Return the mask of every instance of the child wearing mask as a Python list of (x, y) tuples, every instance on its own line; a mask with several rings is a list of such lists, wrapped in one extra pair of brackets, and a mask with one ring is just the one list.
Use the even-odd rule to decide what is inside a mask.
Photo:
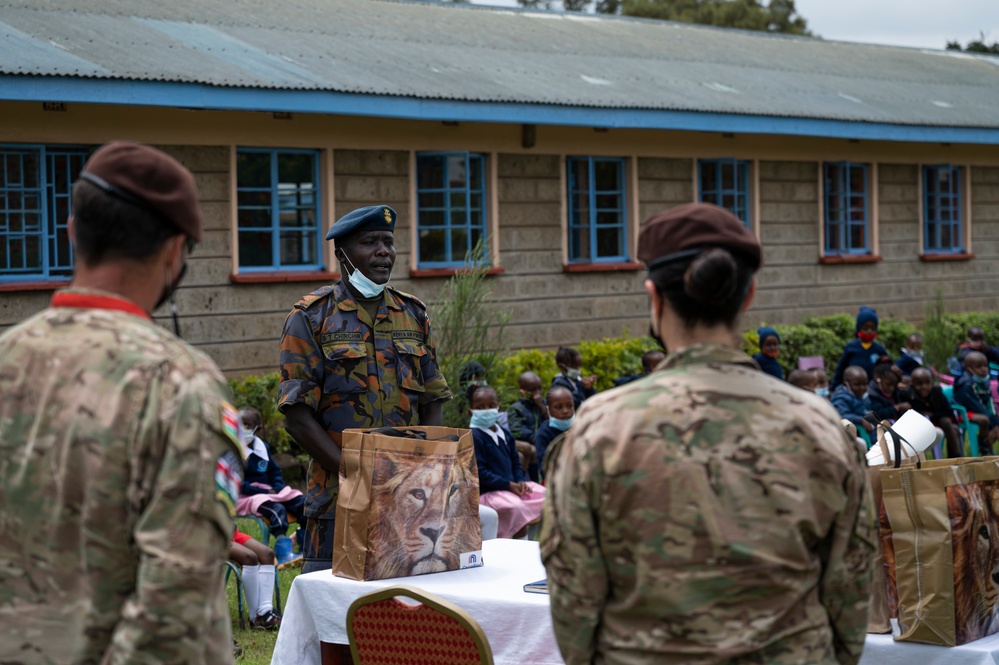
[(560, 373), (553, 378), (552, 387), (560, 386), (569, 389), (573, 396), (574, 409), (578, 409), (583, 400), (595, 394), (594, 384), (597, 379), (596, 375), (582, 376), (581, 367), (582, 358), (579, 351), (570, 347), (560, 347), (556, 353), (555, 360)]
[(574, 418), (575, 409), (571, 392), (562, 386), (554, 386), (548, 390), (546, 398), (550, 416), (542, 425), (536, 434), (535, 443), (539, 464), (544, 469), (544, 457), (550, 443), (557, 437), (565, 432), (571, 425)]
[(542, 486), (528, 480), (519, 460), (512, 435), (497, 425), (499, 410), (498, 396), (494, 388), (486, 385), (470, 386), (467, 396), (470, 407), (469, 413), (480, 483), (480, 503), (493, 509), (498, 513), (499, 521), (497, 533), (500, 538), (519, 538), (526, 535), (528, 524), (534, 522), (540, 517), (546, 491)]
[(901, 349), (901, 355), (895, 364), (901, 371), (904, 376), (910, 376), (915, 369), (923, 366), (924, 358), (923, 349), (923, 339), (921, 334), (917, 333), (912, 333), (906, 339), (906, 346)]
[(963, 447), (958, 430), (953, 419), (953, 411), (940, 386), (933, 384), (933, 377), (928, 369), (921, 367), (913, 369), (910, 376), (911, 382), (908, 398), (911, 408), (929, 419), (938, 430), (938, 436), (943, 436), (947, 444), (947, 454), (949, 458), (961, 457), (963, 453)]
[(972, 351), (965, 355), (963, 365), (964, 371), (954, 384), (954, 401), (967, 409), (969, 419), (979, 426), (979, 452), (983, 455), (992, 455), (992, 445), (999, 436), (999, 416), (992, 396), (990, 383), (991, 379), (987, 359), (983, 353)]
[(781, 380), (784, 379), (783, 369), (777, 360), (780, 350), (780, 338), (776, 330), (771, 327), (765, 326), (758, 329), (759, 344), (760, 352), (752, 356), (760, 367), (762, 371)]
[(884, 359), (890, 360), (886, 349), (880, 344), (875, 341), (878, 335), (878, 327), (879, 321), (875, 310), (862, 305), (857, 316), (855, 329), (856, 339), (850, 341), (844, 347), (843, 353), (834, 373), (831, 387), (834, 392), (844, 381), (844, 373), (847, 367), (855, 366), (863, 369), (869, 382), (873, 377), (872, 373), (873, 367)]
[(821, 397), (828, 399), (830, 395), (829, 383), (826, 371), (821, 367), (817, 367), (807, 370), (816, 376), (816, 382), (815, 393)]

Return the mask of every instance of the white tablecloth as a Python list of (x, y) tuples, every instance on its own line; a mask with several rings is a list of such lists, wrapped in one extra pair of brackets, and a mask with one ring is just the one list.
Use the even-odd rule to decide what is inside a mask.
[(489, 641), (496, 665), (559, 665), (563, 664), (552, 630), (548, 595), (523, 592), (523, 584), (546, 578), (537, 542), (505, 539), (496, 539), (483, 542), (484, 567), (395, 579), (360, 582), (337, 577), (326, 571), (302, 575), (295, 579), (287, 599), (282, 622), (271, 663), (275, 665), (320, 665), (320, 641), (347, 644), (346, 613), (351, 602), (361, 595), (380, 588), (402, 583), (417, 587), (457, 604), (468, 612), (483, 628)]
[(999, 633), (958, 647), (946, 647), (906, 642), (895, 642), (890, 635), (868, 635), (859, 665), (996, 665), (999, 661)]

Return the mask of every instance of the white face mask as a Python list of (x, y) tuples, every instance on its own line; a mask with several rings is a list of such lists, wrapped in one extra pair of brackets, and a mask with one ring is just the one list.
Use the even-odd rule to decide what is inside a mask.
[(582, 373), (582, 369), (566, 369), (566, 375), (569, 379), (576, 380), (580, 379)]
[(344, 253), (344, 260), (350, 267), (352, 271), (348, 276), (348, 281), (358, 292), (363, 298), (373, 298), (382, 294), (388, 283), (382, 284), (377, 284), (364, 275), (364, 274), (351, 264)]
[(255, 432), (257, 428), (248, 429), (244, 428), (241, 430), (241, 434), (242, 442), (247, 446), (251, 445), (255, 437)]

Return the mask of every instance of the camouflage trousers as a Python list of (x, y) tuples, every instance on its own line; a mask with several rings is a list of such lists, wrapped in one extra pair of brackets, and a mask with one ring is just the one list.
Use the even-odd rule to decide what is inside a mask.
[(332, 566), (334, 531), (335, 520), (333, 519), (307, 517), (305, 524), (305, 539), (303, 553), (303, 563), (302, 574), (326, 570), (331, 570)]

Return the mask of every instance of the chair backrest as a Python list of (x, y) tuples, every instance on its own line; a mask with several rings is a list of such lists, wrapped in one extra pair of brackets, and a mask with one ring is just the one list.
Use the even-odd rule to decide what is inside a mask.
[[(347, 613), (347, 632), (353, 660), (356, 665), (376, 665), (405, 662), (409, 665), (493, 665), (493, 657), (485, 633), (476, 621), (457, 605), (407, 585), (398, 585), (378, 590), (360, 597), (351, 604)], [(399, 600), (400, 596), (410, 598), (422, 604), (416, 605)]]

